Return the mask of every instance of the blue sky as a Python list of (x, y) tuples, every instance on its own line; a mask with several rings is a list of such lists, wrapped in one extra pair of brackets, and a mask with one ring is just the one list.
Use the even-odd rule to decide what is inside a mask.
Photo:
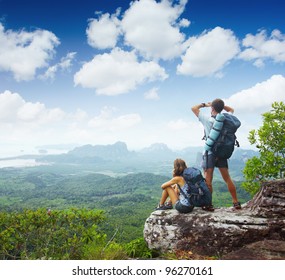
[(110, 144), (120, 141), (126, 142), (130, 150), (136, 150), (158, 142), (166, 143), (170, 148), (179, 149), (190, 146), (202, 146), (203, 129), (191, 111), (191, 106), (218, 98), (224, 99), (227, 104), (233, 107), (242, 124), (237, 134), (243, 148), (250, 147), (247, 138), (249, 130), (258, 128), (262, 121), (261, 114), (269, 110), (273, 101), (285, 101), (285, 31), (284, 2), (273, 0), (246, 1), (202, 0), (160, 1), (151, 0), (119, 1), (64, 1), (0, 0), (0, 101), (1, 155), (6, 150), (17, 152), (21, 150), (29, 151), (38, 146), (52, 144)]

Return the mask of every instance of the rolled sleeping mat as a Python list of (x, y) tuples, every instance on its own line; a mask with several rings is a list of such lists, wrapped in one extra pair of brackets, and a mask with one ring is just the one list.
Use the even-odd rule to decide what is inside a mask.
[(207, 151), (210, 151), (212, 148), (222, 129), (225, 118), (224, 114), (219, 113), (219, 114), (216, 115), (215, 120), (211, 129), (208, 137), (205, 143), (204, 149)]

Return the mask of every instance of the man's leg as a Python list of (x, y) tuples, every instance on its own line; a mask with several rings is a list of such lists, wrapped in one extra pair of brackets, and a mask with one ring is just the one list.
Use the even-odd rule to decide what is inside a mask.
[[(212, 183), (213, 178), (214, 168), (209, 168), (205, 170), (204, 169), (204, 174), (206, 183), (211, 193), (213, 192)], [(202, 206), (202, 209), (206, 211), (212, 211), (210, 212), (214, 211), (214, 208), (212, 203), (212, 199), (211, 197), (211, 201), (210, 205), (208, 205)]]
[(211, 193), (213, 192), (212, 184), (213, 178), (214, 169), (215, 165), (215, 159), (213, 155), (214, 154), (204, 154), (203, 156), (202, 167), (204, 171), (204, 175), (206, 182), (207, 185)]
[(212, 183), (213, 178), (214, 168), (209, 168), (205, 170), (204, 169), (204, 174), (206, 182), (207, 185), (211, 193), (213, 192)]
[(229, 174), (228, 168), (224, 167), (225, 168), (220, 167), (219, 170), (223, 178), (227, 185), (229, 191), (232, 197), (233, 203), (237, 203), (238, 201), (236, 192), (236, 188)]

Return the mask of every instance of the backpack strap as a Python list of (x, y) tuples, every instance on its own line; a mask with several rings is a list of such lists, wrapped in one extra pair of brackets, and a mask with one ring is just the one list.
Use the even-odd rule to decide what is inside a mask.
[(205, 130), (204, 129), (204, 134), (202, 140), (206, 140), (207, 139)]
[(187, 199), (191, 206), (191, 204), (192, 204), (190, 200), (190, 198), (192, 195), (190, 195), (190, 197), (185, 194), (185, 193), (182, 189), (179, 184), (177, 184), (180, 191), (183, 196)]
[(238, 141), (236, 139), (235, 141), (235, 146), (240, 147), (240, 145)]

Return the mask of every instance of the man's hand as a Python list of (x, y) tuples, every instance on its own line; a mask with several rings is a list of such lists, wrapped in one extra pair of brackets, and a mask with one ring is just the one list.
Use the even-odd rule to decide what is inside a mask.
[(207, 107), (211, 107), (211, 102), (206, 102), (208, 103), (201, 103), (196, 105), (191, 108), (194, 114), (198, 117), (199, 113), (201, 108)]

